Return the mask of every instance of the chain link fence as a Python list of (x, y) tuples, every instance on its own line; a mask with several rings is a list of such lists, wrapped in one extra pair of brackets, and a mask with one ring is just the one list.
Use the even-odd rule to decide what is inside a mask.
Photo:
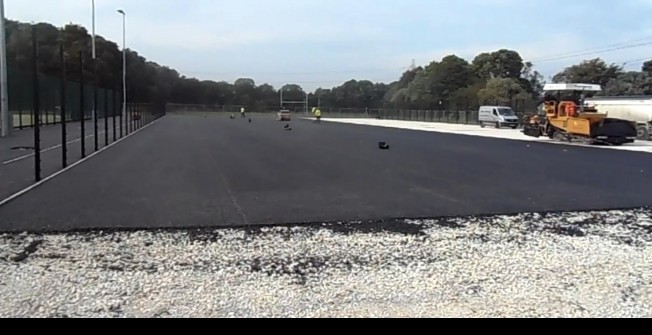
[(165, 112), (169, 114), (170, 113), (182, 114), (205, 113), (240, 113), (241, 108), (244, 107), (248, 113), (251, 111), (247, 110), (247, 106), (241, 105), (213, 105), (191, 104), (184, 104), (168, 103), (165, 107)]
[[(326, 118), (370, 118), (392, 120), (413, 121), (443, 123), (477, 125), (479, 124), (479, 112), (476, 110), (463, 111), (427, 110), (395, 109), (376, 109), (354, 108), (321, 108), (323, 117)], [(523, 112), (516, 112), (516, 114), (521, 120), (527, 114)]]
[[(262, 106), (258, 105), (254, 106), (242, 105), (214, 105), (190, 104), (168, 103), (165, 107), (166, 113), (186, 114), (201, 113), (216, 113), (239, 114), (242, 108), (245, 108), (246, 113), (255, 113), (274, 114), (282, 109), (276, 106)], [(284, 109), (286, 109), (298, 115), (306, 115), (306, 107), (289, 107)]]
[[(432, 110), (388, 109), (348, 108), (337, 108), (321, 107), (322, 114), (323, 118), (368, 118), (392, 120), (413, 121), (441, 123), (479, 125), (478, 111), (454, 111)], [(257, 108), (251, 111), (248, 106), (234, 105), (200, 105), (178, 104), (166, 104), (166, 113), (185, 113), (189, 114), (200, 113), (222, 113), (239, 114), (241, 106), (245, 108), (248, 113), (268, 113), (271, 115), (281, 110), (277, 107), (273, 107)], [(288, 108), (294, 115), (298, 116), (311, 117), (311, 113), (306, 111), (305, 107), (299, 107), (295, 108)], [(524, 112), (515, 112), (521, 121), (526, 114)]]

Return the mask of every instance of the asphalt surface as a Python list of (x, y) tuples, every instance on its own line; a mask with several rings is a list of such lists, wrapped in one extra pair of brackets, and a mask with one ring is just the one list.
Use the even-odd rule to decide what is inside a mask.
[[(179, 228), (376, 220), (559, 211), (599, 210), (652, 206), (652, 154), (588, 148), (333, 123), (313, 124), (309, 121), (292, 121), (290, 131), (271, 117), (255, 118), (251, 124), (241, 119), (168, 115), (156, 123), (18, 199), (0, 208), (0, 231), (61, 231), (95, 229)], [(390, 150), (379, 150), (379, 141), (389, 142)]]
[[(0, 139), (0, 200), (31, 185), (35, 182), (34, 163), (34, 134), (33, 129), (14, 130), (10, 137)], [(42, 177), (44, 178), (55, 173), (63, 168), (62, 152), (63, 148), (62, 143), (61, 124), (41, 127), (41, 161)], [(66, 129), (67, 133), (66, 145), (67, 153), (67, 163), (71, 164), (78, 161), (82, 158), (81, 133), (81, 122), (67, 123)], [(94, 126), (93, 121), (85, 121), (85, 147), (86, 155), (90, 155), (95, 150), (94, 141)], [(98, 123), (98, 138), (99, 142), (98, 149), (105, 147), (105, 133), (104, 119), (100, 119)], [(108, 118), (108, 144), (112, 143), (114, 138), (113, 131), (113, 119)], [(120, 138), (119, 118), (116, 118), (116, 139)], [(126, 134), (123, 125), (123, 135)]]

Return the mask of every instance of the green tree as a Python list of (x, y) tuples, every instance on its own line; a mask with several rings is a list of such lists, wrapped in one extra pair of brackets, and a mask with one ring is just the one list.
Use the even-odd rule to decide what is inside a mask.
[(503, 49), (489, 53), (483, 53), (477, 56), (473, 61), (471, 66), (475, 74), (479, 77), (486, 80), (493, 78), (519, 78), (522, 73), (524, 65), (523, 60), (519, 53), (512, 50)]
[(433, 95), (432, 90), (433, 84), (428, 74), (426, 70), (418, 73), (415, 78), (404, 92), (404, 99), (408, 107), (422, 109), (431, 109), (439, 106), (440, 97)]
[(424, 109), (431, 109), (448, 108), (451, 99), (456, 92), (461, 89), (471, 85), (474, 80), (474, 76), (469, 63), (463, 59), (454, 55), (445, 56), (441, 61), (435, 61), (426, 66), (424, 70), (417, 71), (411, 83), (407, 86), (407, 90), (398, 95), (392, 97), (396, 102), (401, 101), (406, 101), (410, 107)]
[(317, 105), (325, 107), (336, 107), (335, 99), (331, 89), (318, 88), (315, 92), (311, 98), (311, 106), (317, 106)]
[(634, 95), (641, 95), (645, 94), (646, 79), (647, 75), (643, 72), (629, 71), (631, 72), (626, 72), (609, 81), (600, 95), (609, 96)]
[(649, 60), (644, 63), (642, 67), (642, 72), (643, 72), (647, 74), (652, 75), (652, 60)]
[(575, 83), (596, 84), (605, 87), (611, 80), (616, 79), (623, 73), (622, 67), (614, 64), (609, 65), (599, 57), (595, 59), (583, 61), (579, 64), (568, 67), (553, 77), (553, 81), (556, 83)]
[[(283, 101), (291, 101), (302, 102), (306, 100), (306, 93), (300, 85), (294, 84), (287, 84), (282, 87), (283, 95)], [(298, 104), (293, 104), (285, 107), (290, 107), (295, 108), (301, 106)]]
[(484, 89), (485, 85), (484, 81), (478, 80), (473, 84), (463, 88), (461, 88), (454, 92), (451, 97), (449, 109), (454, 110), (477, 110), (479, 107), (479, 94), (480, 90)]
[(479, 90), (478, 97), (479, 103), (483, 105), (493, 105), (514, 106), (517, 101), (524, 101), (531, 100), (531, 96), (523, 89), (518, 80), (511, 78), (493, 78), (487, 82), (486, 88)]
[(253, 106), (257, 98), (257, 94), (256, 87), (254, 79), (248, 78), (238, 78), (234, 83), (234, 90), (235, 104), (243, 106)]
[(258, 99), (256, 103), (256, 109), (261, 110), (267, 107), (267, 106), (272, 107), (272, 106), (277, 107), (279, 104), (279, 94), (272, 85), (264, 84), (256, 87), (257, 95)]
[(533, 99), (537, 99), (543, 92), (545, 81), (544, 77), (538, 71), (534, 70), (533, 64), (530, 62), (525, 62), (520, 79), (521, 85), (526, 91), (532, 95)]

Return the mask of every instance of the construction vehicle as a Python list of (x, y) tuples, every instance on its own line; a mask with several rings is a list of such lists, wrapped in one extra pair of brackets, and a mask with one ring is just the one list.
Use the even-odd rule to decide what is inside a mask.
[(652, 96), (620, 96), (618, 97), (597, 97), (586, 99), (586, 106), (594, 108), (600, 113), (606, 114), (609, 117), (631, 121), (636, 123), (637, 129), (637, 140), (651, 140), (650, 136), (652, 133)]
[(584, 101), (587, 94), (594, 94), (603, 90), (599, 85), (581, 84), (546, 84), (544, 89), (545, 96), (542, 109), (540, 114), (526, 119), (523, 134), (537, 138), (545, 136), (558, 141), (569, 142), (578, 142), (592, 144), (622, 145), (635, 142), (637, 134), (636, 124), (632, 121), (608, 117), (605, 113), (600, 113), (594, 108), (585, 105)]

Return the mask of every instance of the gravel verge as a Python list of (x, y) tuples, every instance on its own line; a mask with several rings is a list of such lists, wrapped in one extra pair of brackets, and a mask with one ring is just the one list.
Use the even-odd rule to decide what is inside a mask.
[(368, 223), (353, 223), (213, 230), (153, 231), (31, 235), (0, 235), (0, 317), (620, 317), (625, 318), (652, 317), (652, 209), (624, 211), (458, 218)]

